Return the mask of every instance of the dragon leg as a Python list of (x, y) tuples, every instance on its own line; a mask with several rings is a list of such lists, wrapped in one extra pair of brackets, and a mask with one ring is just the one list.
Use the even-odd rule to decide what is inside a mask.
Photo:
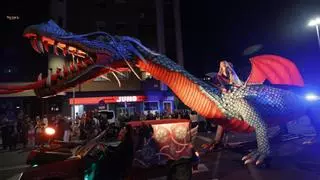
[(316, 136), (309, 140), (305, 140), (307, 141), (303, 142), (303, 144), (310, 144), (319, 143), (320, 141), (320, 117), (318, 113), (320, 111), (320, 107), (309, 107), (311, 108), (307, 109), (307, 114), (310, 120), (311, 125), (312, 125), (315, 130)]
[(257, 144), (258, 148), (259, 149), (255, 150), (242, 158), (243, 161), (245, 161), (244, 164), (255, 162), (256, 165), (262, 164), (266, 158), (270, 155), (270, 146), (267, 133), (267, 127), (264, 125), (260, 124), (255, 127), (256, 128), (256, 132)]
[(246, 162), (243, 164), (254, 163), (258, 165), (263, 163), (265, 159), (269, 157), (271, 152), (270, 149), (270, 145), (268, 137), (267, 125), (263, 119), (254, 107), (249, 104), (246, 100), (242, 100), (236, 103), (237, 107), (241, 107), (238, 111), (238, 112), (243, 119), (248, 122), (251, 126), (255, 128), (257, 143), (258, 148), (241, 159)]

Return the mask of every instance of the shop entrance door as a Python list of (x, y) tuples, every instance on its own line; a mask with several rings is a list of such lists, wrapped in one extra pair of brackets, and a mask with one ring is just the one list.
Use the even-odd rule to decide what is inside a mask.
[(164, 101), (163, 103), (163, 107), (164, 111), (169, 112), (167, 113), (172, 113), (172, 102), (170, 101)]

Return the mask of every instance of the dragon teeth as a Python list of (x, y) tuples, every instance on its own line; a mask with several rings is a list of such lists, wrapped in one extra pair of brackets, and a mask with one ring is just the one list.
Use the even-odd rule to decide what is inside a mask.
[(41, 39), (37, 40), (37, 44), (38, 48), (41, 53), (44, 53), (44, 48), (41, 40), (39, 40)]
[(30, 41), (31, 45), (36, 52), (41, 53), (39, 49), (37, 44), (37, 40), (35, 39), (30, 39)]
[(59, 56), (58, 49), (57, 50), (57, 45), (54, 45), (53, 48), (54, 54), (58, 56)]
[(49, 47), (48, 42), (44, 41), (43, 44), (43, 46), (46, 52), (48, 53), (49, 51)]
[(73, 62), (73, 66), (76, 72), (77, 70), (78, 72), (78, 67), (76, 63)]
[(63, 56), (66, 56), (68, 54), (68, 50), (64, 48), (62, 51), (63, 52)]

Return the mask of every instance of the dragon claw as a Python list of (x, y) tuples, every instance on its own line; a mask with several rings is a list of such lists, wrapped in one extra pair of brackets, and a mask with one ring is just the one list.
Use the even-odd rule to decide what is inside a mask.
[(245, 165), (250, 163), (254, 163), (254, 161), (257, 166), (263, 164), (265, 160), (267, 157), (267, 155), (257, 151), (258, 150), (256, 150), (252, 152), (242, 158), (242, 162), (243, 160)]
[(319, 136), (315, 136), (317, 137), (314, 137), (303, 142), (302, 144), (307, 145), (312, 145), (316, 143), (319, 143), (320, 141), (320, 137)]

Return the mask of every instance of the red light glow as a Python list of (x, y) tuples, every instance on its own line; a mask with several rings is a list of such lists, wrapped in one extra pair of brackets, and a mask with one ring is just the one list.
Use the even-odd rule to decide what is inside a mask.
[(50, 136), (51, 136), (55, 134), (55, 129), (51, 128), (52, 127), (49, 127), (45, 128), (45, 134), (46, 134)]

